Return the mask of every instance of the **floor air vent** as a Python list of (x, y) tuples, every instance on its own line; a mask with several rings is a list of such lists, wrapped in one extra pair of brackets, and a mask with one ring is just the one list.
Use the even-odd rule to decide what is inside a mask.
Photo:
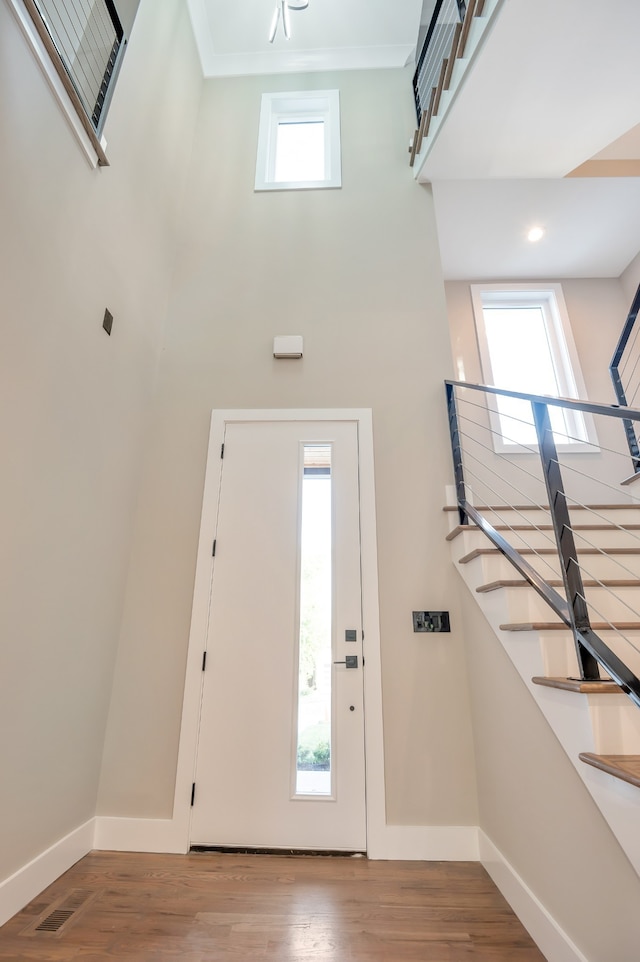
[(64, 923), (68, 921), (75, 912), (75, 910), (55, 910), (35, 927), (35, 932), (56, 932), (61, 928)]
[(21, 935), (32, 936), (46, 934), (61, 934), (63, 929), (75, 921), (84, 909), (97, 898), (100, 893), (79, 889), (73, 889), (49, 905), (22, 931)]

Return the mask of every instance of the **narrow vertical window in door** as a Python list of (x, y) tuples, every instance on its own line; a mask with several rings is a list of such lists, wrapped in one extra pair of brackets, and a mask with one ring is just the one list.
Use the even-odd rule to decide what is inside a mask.
[(297, 731), (295, 767), (295, 795), (300, 796), (332, 796), (332, 623), (332, 532), (331, 445), (304, 445), (302, 490), (300, 562), (300, 616), (298, 666)]

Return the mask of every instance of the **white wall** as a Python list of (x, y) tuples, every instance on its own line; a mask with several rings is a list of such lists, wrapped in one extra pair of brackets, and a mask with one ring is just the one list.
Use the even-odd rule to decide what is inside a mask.
[[(149, 448), (141, 490), (105, 751), (99, 809), (101, 814), (166, 817), (171, 814), (197, 541), (210, 413), (216, 407), (373, 407), (375, 442), (388, 820), (396, 824), (435, 825), (476, 824), (475, 778), (455, 577), (444, 542), (443, 497), (450, 473), (442, 380), (452, 368), (431, 193), (414, 182), (406, 158), (406, 132), (413, 125), (410, 74), (388, 71), (208, 81), (200, 113)], [(264, 90), (339, 87), (342, 113), (343, 183), (342, 190), (253, 193), (260, 98)], [(439, 636), (413, 635), (411, 611), (422, 607), (452, 610), (453, 633)], [(300, 363), (279, 363), (271, 357), (272, 337), (279, 333), (303, 334), (306, 354)]]
[[(0, 880), (93, 815), (136, 501), (142, 445), (146, 433), (175, 248), (174, 217), (183, 181), (200, 86), (194, 47), (185, 10), (179, 0), (164, 0), (161, 13), (151, 0), (142, 6), (144, 45), (132, 39), (106, 126), (111, 168), (91, 170), (5, 2), (0, 3), (0, 140), (3, 157), (0, 184), (0, 260), (2, 275), (2, 324), (0, 431), (4, 458), (0, 481), (2, 520), (2, 602), (0, 618), (0, 809), (3, 823)], [(111, 339), (102, 330), (103, 311), (108, 306), (115, 318)]]
[(465, 589), (461, 599), (469, 671), (473, 681), (471, 694), (474, 740), (478, 769), (479, 825), (564, 931), (591, 962), (629, 962), (636, 958), (640, 927), (637, 907), (640, 903), (640, 881), (592, 799), (475, 602)]
[[(619, 279), (561, 279), (561, 283), (588, 399), (608, 404), (615, 403), (608, 367), (629, 307)], [(601, 448), (600, 453), (561, 454), (567, 492), (581, 502), (608, 503), (630, 500), (632, 488), (619, 488), (619, 482), (632, 473), (632, 466), (621, 422), (597, 416), (595, 426)], [(477, 383), (485, 383), (480, 362), (469, 283), (462, 281), (446, 282), (446, 295), (456, 375), (459, 379)], [(501, 456), (478, 450), (477, 446), (469, 449), (486, 456), (493, 478), (489, 483), (507, 500), (517, 504), (529, 499), (545, 504), (546, 497), (541, 479), (539, 457), (533, 454)], [(485, 424), (486, 415), (463, 404), (460, 410)], [(475, 431), (486, 444), (490, 444), (488, 433), (465, 424), (468, 430)], [(486, 491), (486, 497), (477, 497), (476, 501), (497, 501), (495, 493)], [(482, 496), (482, 484), (475, 482)], [(535, 475), (536, 481), (524, 472)]]

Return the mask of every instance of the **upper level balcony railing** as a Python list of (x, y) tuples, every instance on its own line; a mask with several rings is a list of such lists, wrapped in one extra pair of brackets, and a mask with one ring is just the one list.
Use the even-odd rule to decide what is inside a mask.
[[(639, 286), (624, 325), (609, 368), (617, 400), (620, 405), (632, 407), (637, 404), (640, 396), (640, 322), (637, 317), (640, 310), (640, 286)], [(624, 419), (624, 424), (629, 450), (632, 461), (634, 474), (632, 478), (640, 473), (640, 451), (638, 441), (637, 427), (631, 419)]]
[(413, 84), (418, 126), (420, 126), (423, 112), (428, 111), (433, 90), (437, 90), (439, 78), (443, 63), (449, 58), (456, 32), (459, 34), (466, 12), (466, 0), (437, 0), (434, 10), (418, 59)]
[(108, 165), (101, 139), (101, 134), (111, 93), (125, 46), (124, 31), (113, 0), (23, 0), (24, 6), (29, 14), (51, 60), (94, 148), (100, 165)]
[(478, 49), (481, 37), (503, 0), (436, 0), (432, 17), (423, 42), (413, 80), (413, 87), (417, 121), (417, 127), (410, 146), (410, 167), (414, 166), (417, 157), (421, 154), (423, 141), (434, 137), (454, 99), (455, 92), (459, 87), (475, 53)]

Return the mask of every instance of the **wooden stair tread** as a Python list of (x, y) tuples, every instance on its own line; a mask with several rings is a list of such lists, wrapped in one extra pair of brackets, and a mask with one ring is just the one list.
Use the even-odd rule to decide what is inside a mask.
[(634, 483), (640, 478), (640, 472), (636, 472), (629, 476), (620, 482), (621, 486), (628, 486)]
[[(523, 579), (499, 579), (479, 586), (475, 589), (477, 593), (487, 593), (502, 588), (521, 588), (530, 587), (529, 583)], [(600, 581), (590, 580), (583, 580), (584, 587), (640, 587), (640, 579), (601, 579)], [(564, 582), (560, 579), (546, 579), (546, 584), (552, 587), (562, 587)]]
[(618, 694), (622, 693), (622, 689), (613, 681), (609, 679), (603, 679), (596, 681), (589, 681), (578, 679), (559, 677), (536, 676), (531, 679), (534, 684), (578, 693), (595, 693)]
[[(571, 526), (573, 531), (616, 531), (621, 529), (625, 531), (633, 531), (640, 530), (640, 524), (636, 523), (616, 524), (603, 524), (579, 524)], [(549, 524), (534, 525), (532, 524), (515, 524), (513, 525), (495, 525), (493, 526), (496, 531), (553, 531), (553, 525)], [(474, 524), (467, 525), (458, 525), (447, 534), (446, 541), (452, 541), (462, 533), (472, 531), (481, 532), (481, 529)]]
[[(607, 548), (587, 547), (578, 549), (578, 555), (636, 555), (640, 554), (640, 548), (618, 547)], [(459, 559), (461, 564), (466, 564), (478, 557), (485, 556), (501, 555), (499, 548), (477, 548), (473, 550)], [(524, 555), (557, 555), (557, 549), (554, 547), (546, 547), (537, 549), (524, 547), (515, 547), (519, 554)]]
[[(535, 630), (539, 631), (558, 630), (563, 630), (570, 631), (570, 627), (560, 620), (547, 622), (543, 621), (538, 621), (500, 624), (499, 629), (507, 631), (530, 631)], [(595, 631), (604, 631), (612, 629), (619, 631), (640, 630), (640, 622), (623, 622), (615, 621), (610, 623), (606, 622), (591, 622), (591, 628)]]
[(586, 752), (579, 755), (581, 761), (636, 786), (640, 788), (640, 755), (603, 755)]

